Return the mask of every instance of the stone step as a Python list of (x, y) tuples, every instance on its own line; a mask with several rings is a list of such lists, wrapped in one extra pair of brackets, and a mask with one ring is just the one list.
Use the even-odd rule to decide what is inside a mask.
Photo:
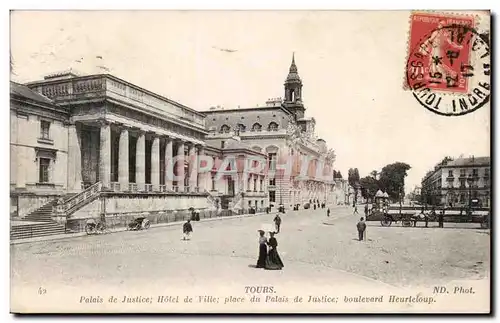
[(45, 223), (34, 224), (24, 225), (19, 225), (11, 227), (11, 231), (31, 230), (45, 229), (49, 228), (58, 228), (65, 227), (57, 223), (49, 223), (45, 222)]
[(13, 240), (30, 238), (37, 237), (47, 236), (54, 235), (63, 234), (66, 232), (63, 230), (59, 230), (61, 231), (51, 231), (27, 233), (11, 233), (10, 238)]
[(36, 237), (43, 236), (61, 234), (66, 232), (65, 227), (59, 224), (51, 222), (47, 223), (24, 225), (20, 225), (11, 227), (10, 235), (11, 239), (18, 239)]

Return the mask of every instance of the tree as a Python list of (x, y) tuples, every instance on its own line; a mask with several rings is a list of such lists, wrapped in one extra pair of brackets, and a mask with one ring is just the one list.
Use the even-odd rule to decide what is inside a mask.
[(354, 203), (358, 202), (357, 201), (357, 191), (359, 183), (360, 178), (359, 176), (359, 172), (357, 168), (350, 168), (348, 171), (348, 181), (349, 185), (353, 188), (355, 192), (354, 199)]
[(360, 184), (362, 188), (361, 191), (362, 195), (366, 200), (371, 199), (373, 198), (379, 188), (379, 186), (378, 182), (375, 178), (370, 176), (366, 176), (366, 177), (360, 179)]
[(371, 176), (376, 180), (377, 180), (377, 175), (380, 173), (376, 170), (372, 170), (370, 173)]
[(390, 198), (394, 200), (399, 200), (400, 194), (404, 194), (404, 179), (407, 175), (407, 171), (411, 169), (411, 165), (401, 162), (395, 162), (397, 163), (389, 164), (382, 168), (380, 175), (379, 183), (381, 188), (386, 191)]

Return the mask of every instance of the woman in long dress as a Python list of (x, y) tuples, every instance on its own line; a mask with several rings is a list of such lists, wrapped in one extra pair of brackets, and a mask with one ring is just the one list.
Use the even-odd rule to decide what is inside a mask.
[(265, 237), (265, 233), (263, 230), (259, 230), (260, 237), (259, 238), (259, 257), (257, 263), (257, 268), (264, 268), (266, 267), (267, 247), (267, 238)]
[(265, 268), (269, 270), (281, 270), (284, 266), (283, 262), (282, 261), (279, 256), (277, 249), (278, 243), (275, 237), (274, 238), (275, 232), (270, 232), (270, 238), (268, 242), (268, 244), (270, 248), (266, 259), (266, 264)]

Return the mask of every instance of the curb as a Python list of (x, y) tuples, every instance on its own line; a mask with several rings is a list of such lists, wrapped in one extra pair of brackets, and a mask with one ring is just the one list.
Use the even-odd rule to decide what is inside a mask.
[[(37, 237), (21, 239), (17, 239), (10, 241), (10, 245), (24, 244), (28, 243), (32, 243), (45, 241), (62, 240), (75, 238), (88, 235), (84, 232), (79, 232), (77, 233), (69, 233), (58, 235)], [(269, 213), (261, 212), (263, 213), (237, 215), (221, 217), (207, 218), (200, 219), (200, 221), (195, 222), (209, 222), (213, 221), (234, 219), (265, 215)], [(180, 221), (165, 223), (155, 224), (151, 224), (150, 229), (179, 225), (183, 224), (186, 221), (182, 220), (184, 221)], [(127, 228), (121, 228), (108, 232), (110, 233), (114, 233), (127, 231)], [(275, 212), (271, 212), (269, 215), (273, 214)]]

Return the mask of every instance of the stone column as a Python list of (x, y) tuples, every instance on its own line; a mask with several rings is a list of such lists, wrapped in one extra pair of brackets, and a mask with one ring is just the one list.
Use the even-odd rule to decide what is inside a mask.
[[(208, 191), (210, 191), (211, 187), (207, 186), (208, 184), (207, 182), (210, 177), (210, 170), (206, 172), (197, 174), (197, 185), (199, 188), (200, 192), (203, 192), (205, 188)], [(198, 149), (198, 156), (204, 156), (205, 154), (205, 150), (203, 146), (199, 146)], [(198, 157), (197, 166), (199, 167), (199, 159)]]
[(172, 138), (167, 137), (166, 139), (165, 152), (165, 181), (166, 189), (168, 190), (172, 190), (172, 183), (174, 171), (173, 170), (173, 142)]
[(129, 191), (129, 133), (127, 129), (122, 129), (120, 134), (119, 143), (118, 171), (118, 179), (120, 186), (121, 191)]
[(72, 123), (68, 125), (68, 190), (72, 192), (77, 192), (81, 190), (82, 176), (81, 151), (80, 139), (79, 137), (78, 130), (75, 124)]
[(188, 148), (188, 183), (190, 192), (194, 192), (197, 185), (197, 157), (195, 144), (191, 143)]
[(109, 122), (102, 122), (100, 129), (100, 148), (99, 171), (99, 178), (101, 183), (104, 188), (110, 188), (111, 172), (111, 130)]
[(151, 182), (153, 189), (153, 191), (159, 191), (160, 179), (160, 144), (159, 137), (155, 136), (153, 139), (151, 151)]
[(177, 184), (179, 192), (184, 192), (184, 177), (185, 179), (184, 162), (185, 159), (184, 152), (185, 149), (184, 142), (180, 141), (178, 142), (177, 153), (177, 160), (176, 164), (177, 176)]
[(136, 148), (136, 181), (137, 187), (139, 191), (143, 191), (145, 188), (145, 136), (144, 132), (140, 132), (138, 136)]

